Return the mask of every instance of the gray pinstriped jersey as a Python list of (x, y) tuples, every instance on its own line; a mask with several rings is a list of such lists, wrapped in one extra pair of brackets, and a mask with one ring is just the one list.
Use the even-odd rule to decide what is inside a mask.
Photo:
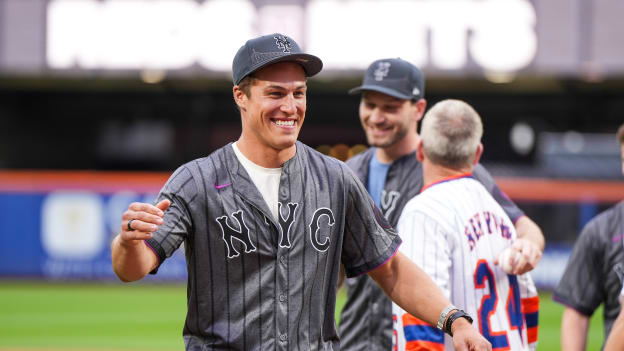
[(555, 290), (553, 298), (587, 316), (591, 316), (601, 303), (604, 303), (604, 311), (605, 341), (614, 322), (620, 311), (619, 297), (622, 287), (622, 275), (624, 271), (624, 251), (622, 242), (624, 234), (624, 200), (616, 205), (598, 215), (586, 224), (575, 244), (563, 275)]
[[(391, 350), (393, 329), (392, 320), (392, 302), (375, 282), (366, 276), (346, 280), (347, 300), (341, 315), (340, 328), (341, 346), (343, 350)], [(392, 163), (388, 172), (381, 199), (381, 210), (392, 226), (396, 227), (401, 212), (408, 201), (419, 193), (423, 185), (422, 166), (416, 158), (415, 153), (411, 153), (398, 159)], [(503, 208), (509, 217), (515, 222), (523, 213), (498, 187), (491, 176), (484, 167), (479, 164), (473, 169), (473, 177), (485, 186), (488, 191)], [(347, 163), (356, 173), (365, 185), (368, 179), (369, 163), (376, 149), (370, 148), (364, 152), (350, 159)]]
[(147, 242), (162, 260), (170, 256), (184, 241), (188, 272), (188, 310), (183, 333), (187, 350), (237, 349), (242, 350), (339, 350), (339, 343), (334, 320), (335, 296), (340, 261), (345, 266), (348, 276), (356, 276), (377, 267), (394, 254), (401, 240), (374, 206), (364, 187), (344, 163), (325, 156), (298, 142), (296, 155), (284, 164), (280, 181), (279, 198), (280, 217), (278, 221), (273, 220), (267, 205), (235, 155), (230, 144), (204, 158), (190, 162), (176, 170), (160, 193), (159, 200), (169, 198), (172, 202), (160, 230)]

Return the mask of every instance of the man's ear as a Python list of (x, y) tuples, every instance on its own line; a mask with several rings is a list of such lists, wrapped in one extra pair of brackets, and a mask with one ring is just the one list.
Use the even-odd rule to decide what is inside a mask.
[(241, 111), (245, 111), (248, 100), (248, 98), (246, 94), (241, 90), (237, 84), (233, 88), (233, 94), (234, 100), (238, 107)]
[(424, 160), (424, 152), (422, 138), (419, 138), (417, 145), (416, 156), (417, 160), (422, 163)]
[(419, 100), (413, 103), (413, 112), (412, 110), (414, 121), (419, 122), (422, 118), (425, 112), (427, 103), (425, 99), (419, 99)]
[(482, 143), (478, 143), (480, 144), (477, 147), (476, 153), (475, 155), (475, 159), (473, 163), (473, 165), (476, 165), (479, 161), (482, 155), (483, 151), (484, 148)]

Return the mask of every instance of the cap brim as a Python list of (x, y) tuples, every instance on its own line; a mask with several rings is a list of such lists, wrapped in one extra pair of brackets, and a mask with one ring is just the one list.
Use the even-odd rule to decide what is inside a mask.
[(352, 89), (347, 92), (351, 95), (362, 93), (364, 91), (374, 91), (389, 95), (396, 98), (410, 100), (416, 98), (411, 95), (406, 95), (401, 93), (397, 91), (386, 87), (374, 85), (363, 85)]
[(323, 64), (321, 60), (317, 57), (313, 55), (301, 53), (297, 53), (295, 54), (285, 55), (276, 57), (265, 62), (261, 64), (254, 68), (248, 73), (244, 76), (247, 76), (269, 65), (281, 62), (293, 62), (301, 65), (305, 72), (307, 77), (313, 76), (317, 74), (322, 70)]

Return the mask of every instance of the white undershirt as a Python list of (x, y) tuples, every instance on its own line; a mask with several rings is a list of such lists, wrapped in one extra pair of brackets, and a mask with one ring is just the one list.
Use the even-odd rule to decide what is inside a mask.
[(243, 166), (251, 178), (254, 184), (261, 194), (266, 202), (271, 213), (276, 221), (278, 221), (278, 202), (279, 186), (282, 168), (264, 168), (254, 163), (244, 156), (235, 143), (232, 144), (235, 153), (239, 161)]

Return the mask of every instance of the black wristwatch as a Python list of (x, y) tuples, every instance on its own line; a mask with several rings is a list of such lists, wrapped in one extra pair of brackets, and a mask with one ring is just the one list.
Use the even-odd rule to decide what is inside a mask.
[(453, 335), (451, 329), (451, 327), (454, 321), (459, 318), (464, 318), (472, 324), (473, 320), (465, 311), (461, 310), (458, 310), (454, 312), (447, 318), (445, 325), (444, 331), (449, 335), (452, 337)]

